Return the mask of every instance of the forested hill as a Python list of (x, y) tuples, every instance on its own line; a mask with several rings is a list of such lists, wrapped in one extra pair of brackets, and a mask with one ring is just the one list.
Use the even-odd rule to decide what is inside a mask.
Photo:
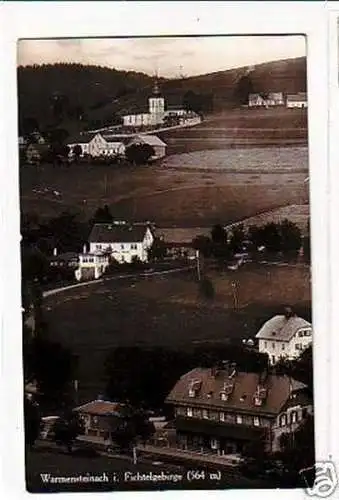
[[(112, 123), (116, 114), (129, 111), (137, 106), (145, 106), (147, 97), (152, 89), (154, 77), (141, 73), (121, 71), (97, 66), (85, 66), (78, 64), (65, 64), (18, 67), (19, 124), (21, 133), (29, 120), (36, 120), (41, 130), (56, 126), (62, 126), (71, 132), (81, 129), (104, 126)], [(161, 89), (170, 104), (182, 104), (184, 95), (189, 91), (199, 94), (207, 94), (212, 98), (214, 111), (218, 111), (239, 103), (237, 88), (241, 79), (245, 80), (245, 87), (254, 92), (268, 92), (272, 91), (290, 93), (306, 90), (306, 58), (299, 58), (260, 64), (253, 67), (248, 75), (248, 68), (240, 68), (187, 78), (164, 80), (160, 80)]]

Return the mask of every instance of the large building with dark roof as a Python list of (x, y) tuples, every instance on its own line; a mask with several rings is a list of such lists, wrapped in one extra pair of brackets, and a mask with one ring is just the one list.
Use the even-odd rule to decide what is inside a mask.
[[(276, 451), (280, 446), (277, 436), (284, 432), (290, 432), (290, 422), (286, 417), (293, 418), (293, 423), (300, 425), (306, 414), (312, 410), (312, 404), (305, 385), (286, 376), (278, 376), (267, 372), (263, 374), (238, 372), (235, 363), (225, 363), (222, 368), (197, 368), (183, 375), (177, 382), (166, 399), (166, 403), (173, 407), (177, 446), (183, 449), (224, 454), (241, 454), (249, 443), (257, 443), (268, 451)], [(300, 394), (305, 394), (305, 399), (300, 398)]]

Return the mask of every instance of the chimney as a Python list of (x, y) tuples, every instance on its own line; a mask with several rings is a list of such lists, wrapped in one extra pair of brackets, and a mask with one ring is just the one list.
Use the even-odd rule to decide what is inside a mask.
[(295, 314), (292, 308), (293, 307), (288, 306), (284, 308), (286, 309), (285, 310), (284, 314), (286, 319), (290, 319), (291, 317), (295, 316)]
[(58, 254), (58, 252), (56, 246), (53, 250), (53, 255), (55, 258)]

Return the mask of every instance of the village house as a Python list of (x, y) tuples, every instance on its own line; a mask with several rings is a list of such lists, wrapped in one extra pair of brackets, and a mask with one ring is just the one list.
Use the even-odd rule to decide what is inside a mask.
[(49, 258), (49, 263), (51, 267), (58, 268), (75, 268), (78, 266), (79, 258), (77, 253), (75, 252), (66, 252), (59, 254), (58, 253), (56, 247), (53, 251), (53, 255)]
[(48, 145), (44, 143), (29, 143), (25, 151), (25, 158), (27, 163), (29, 164), (33, 164), (40, 163), (45, 158), (46, 158), (49, 152), (49, 145)]
[(312, 325), (307, 321), (297, 316), (290, 308), (286, 308), (285, 314), (275, 316), (269, 320), (264, 324), (256, 335), (259, 345), (259, 352), (268, 354), (271, 365), (274, 364), (280, 359), (297, 359), (303, 351), (312, 343)]
[(84, 425), (84, 434), (78, 437), (78, 439), (108, 446), (112, 444), (112, 435), (123, 419), (124, 404), (98, 399), (75, 408), (73, 411), (77, 413)]
[[(238, 372), (235, 363), (226, 362), (221, 366), (214, 368), (197, 368), (184, 375), (178, 380), (165, 402), (173, 407), (175, 416), (174, 425), (176, 432), (176, 446), (180, 449), (224, 455), (242, 454), (246, 446), (254, 443), (268, 451), (277, 451), (280, 446), (279, 436), (283, 432), (287, 433), (296, 428), (289, 425), (290, 419), (296, 424), (300, 425), (311, 406), (305, 385), (286, 376), (279, 376), (266, 372), (261, 374)], [(304, 403), (301, 397), (303, 393)]]
[(186, 228), (170, 227), (168, 228), (157, 228), (157, 235), (164, 244), (166, 248), (166, 256), (169, 258), (194, 260), (196, 257), (196, 251), (193, 247), (193, 241), (197, 235), (197, 230), (199, 230), (201, 235), (208, 237), (210, 236), (210, 228)]
[(115, 138), (99, 133), (82, 133), (80, 135), (70, 138), (67, 145), (70, 149), (70, 156), (74, 156), (74, 150), (75, 146), (81, 146), (81, 156), (88, 155), (93, 157), (104, 156), (114, 156), (116, 155), (123, 156), (125, 152), (125, 145), (122, 139)]
[(153, 149), (155, 154), (149, 160), (157, 160), (165, 157), (166, 153), (166, 143), (164, 142), (158, 137), (154, 135), (148, 135), (144, 134), (142, 135), (138, 135), (132, 138), (126, 146), (127, 148), (132, 145), (149, 144)]
[(79, 256), (79, 264), (75, 274), (77, 280), (92, 279), (98, 279), (112, 262), (116, 262), (121, 264), (126, 263), (130, 264), (135, 261), (148, 262), (148, 253), (153, 243), (154, 239), (153, 232), (148, 224), (129, 224), (123, 221), (115, 221), (108, 224), (94, 224), (88, 240), (89, 250), (85, 244), (83, 252)]
[(262, 93), (253, 93), (249, 94), (248, 107), (269, 107), (282, 106), (285, 104), (283, 92), (270, 92), (266, 94)]
[(300, 92), (296, 94), (288, 94), (286, 100), (286, 107), (291, 109), (292, 108), (307, 108), (308, 106), (307, 98), (307, 94), (303, 92)]

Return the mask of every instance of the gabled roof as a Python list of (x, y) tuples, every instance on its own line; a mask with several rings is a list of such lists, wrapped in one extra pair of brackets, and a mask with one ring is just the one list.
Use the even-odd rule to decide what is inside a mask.
[(93, 227), (89, 237), (89, 242), (96, 243), (139, 243), (143, 241), (147, 228), (147, 224), (140, 225), (120, 224), (116, 224), (112, 223), (110, 224), (95, 224)]
[(303, 92), (300, 92), (296, 94), (288, 94), (287, 96), (287, 100), (290, 101), (294, 102), (303, 101), (307, 101), (307, 94)]
[[(227, 372), (221, 369), (215, 377), (210, 368), (196, 368), (179, 379), (167, 398), (167, 403), (178, 404), (183, 404), (187, 406), (205, 408), (224, 410), (231, 410), (242, 413), (277, 415), (290, 396), (290, 392), (305, 387), (305, 385), (286, 376), (281, 376), (269, 374), (263, 384), (267, 389), (267, 396), (260, 406), (255, 406), (253, 398), (254, 394), (260, 381), (260, 376), (255, 373), (237, 372), (233, 378), (234, 382), (234, 387), (232, 392), (226, 401), (221, 399), (220, 394), (223, 390), (225, 382), (230, 380)], [(195, 397), (189, 397), (189, 390), (190, 384), (195, 380), (201, 382), (200, 389)]]
[(124, 405), (120, 403), (112, 402), (101, 400), (94, 400), (76, 408), (73, 410), (75, 411), (92, 415), (111, 416), (119, 416), (121, 411), (124, 407)]
[(311, 324), (307, 321), (297, 316), (287, 317), (284, 315), (276, 315), (265, 323), (259, 331), (256, 336), (256, 338), (272, 340), (289, 341), (299, 329), (304, 328), (311, 327)]
[(139, 135), (135, 137), (135, 139), (143, 142), (150, 145), (151, 146), (166, 146), (166, 143), (164, 142), (158, 137), (154, 135), (150, 135), (144, 134), (143, 135)]
[(89, 133), (90, 132), (86, 132), (73, 136), (71, 136), (71, 137), (67, 139), (67, 143), (70, 144), (87, 144), (99, 133), (93, 133), (95, 132)]
[(108, 134), (101, 134), (104, 139), (109, 143), (117, 143), (126, 144), (131, 141), (131, 136), (125, 137), (127, 136), (116, 136)]

